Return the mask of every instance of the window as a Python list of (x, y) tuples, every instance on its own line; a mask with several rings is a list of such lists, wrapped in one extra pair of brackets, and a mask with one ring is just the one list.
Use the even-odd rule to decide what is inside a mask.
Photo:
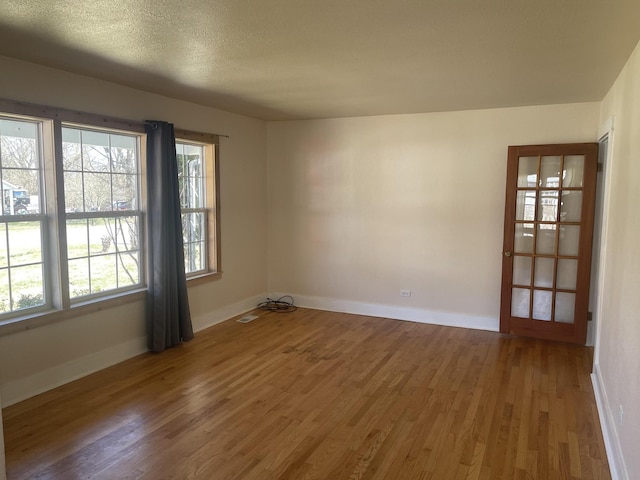
[(69, 292), (70, 299), (141, 285), (141, 259), (140, 244), (141, 212), (139, 208), (139, 172), (138, 137), (134, 135), (64, 126), (62, 130), (62, 158), (63, 164)]
[(7, 318), (50, 310), (62, 310), (115, 294), (140, 289), (144, 284), (144, 270), (143, 266), (140, 155), (141, 133), (93, 128), (46, 118), (0, 115), (0, 179), (2, 183), (2, 214), (0, 218), (0, 322)]
[[(3, 110), (0, 114), (0, 181), (2, 185), (2, 200), (0, 212), (0, 326), (32, 318), (47, 318), (70, 309), (80, 313), (102, 308), (105, 302), (119, 303), (143, 297), (146, 281), (144, 211), (145, 179), (142, 160), (145, 146), (144, 124), (65, 110), (1, 100)], [(218, 278), (220, 266), (217, 155), (218, 135), (176, 130), (180, 193), (186, 273), (193, 283)]]
[(185, 268), (188, 277), (196, 277), (204, 274), (217, 272), (219, 262), (217, 254), (218, 250), (216, 241), (218, 220), (215, 214), (216, 208), (215, 195), (216, 191), (215, 158), (215, 144), (209, 143), (199, 143), (182, 140), (177, 140), (176, 145), (184, 246)]
[(41, 209), (42, 175), (42, 151), (40, 139), (40, 126), (38, 122), (0, 117), (0, 178), (2, 185), (2, 214), (0, 218), (0, 315), (28, 308), (44, 306), (46, 302), (46, 288), (44, 248), (45, 230), (45, 218)]

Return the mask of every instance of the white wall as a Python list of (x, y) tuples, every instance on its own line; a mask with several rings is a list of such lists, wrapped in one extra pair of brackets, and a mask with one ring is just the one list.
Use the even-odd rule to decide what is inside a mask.
[[(613, 115), (614, 129), (608, 175), (612, 178), (607, 215), (604, 257), (604, 281), (602, 286), (598, 341), (595, 353), (594, 384), (599, 395), (598, 399), (604, 433), (610, 448), (610, 458), (616, 479), (640, 479), (640, 383), (638, 379), (640, 372), (640, 298), (638, 291), (640, 284), (640, 144), (640, 43), (602, 103), (600, 117), (602, 124)], [(624, 411), (622, 425), (619, 418), (619, 407)]]
[[(596, 141), (599, 103), (578, 104), (456, 112), (268, 123), (269, 203), (269, 291), (294, 294), (301, 303), (316, 307), (438, 323), (498, 329), (507, 145)], [(411, 298), (399, 297), (400, 289), (412, 290)]]
[[(102, 114), (135, 120), (155, 119), (168, 121), (180, 128), (230, 135), (221, 140), (221, 169), (222, 279), (188, 289), (195, 330), (251, 308), (267, 291), (266, 236), (267, 232), (266, 155), (266, 124), (261, 121), (64, 72), (0, 56), (0, 97)], [(34, 394), (145, 351), (144, 328), (144, 302), (136, 302), (89, 315), (65, 320), (24, 332), (5, 335), (0, 331), (0, 391), (6, 406)]]

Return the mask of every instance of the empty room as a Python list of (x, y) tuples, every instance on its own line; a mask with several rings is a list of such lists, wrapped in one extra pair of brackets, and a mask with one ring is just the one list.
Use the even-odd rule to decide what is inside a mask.
[(454, 480), (473, 479), (640, 479), (640, 252), (640, 16), (640, 2), (628, 0), (565, 2), (554, 1), (252, 1), (6, 0), (0, 10), (0, 174), (2, 185), (0, 242), (0, 479), (203, 479), (207, 480), (344, 479)]

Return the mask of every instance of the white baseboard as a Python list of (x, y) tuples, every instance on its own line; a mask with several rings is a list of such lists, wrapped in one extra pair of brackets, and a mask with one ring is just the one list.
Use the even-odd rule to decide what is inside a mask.
[[(145, 337), (139, 337), (91, 354), (73, 360), (62, 364), (56, 365), (32, 375), (2, 384), (2, 406), (6, 407), (111, 366), (148, 351)], [(193, 329), (197, 332), (233, 317), (254, 309), (258, 303), (266, 298), (266, 293), (212, 311), (192, 319)]]
[(116, 364), (147, 351), (145, 337), (140, 337), (76, 359), (62, 364), (56, 365), (29, 376), (8, 382), (2, 385), (2, 406), (6, 407), (39, 394)]
[[(499, 331), (499, 319), (487, 316), (481, 316), (450, 312), (369, 303), (337, 299), (300, 295), (292, 295), (297, 306), (322, 310), (363, 315), (447, 326), (493, 331)], [(272, 293), (269, 298), (275, 299), (285, 295), (281, 293)]]
[(206, 315), (201, 315), (192, 319), (192, 321), (194, 332), (198, 332), (229, 319), (235, 316), (243, 314), (256, 308), (258, 304), (267, 298), (267, 293), (263, 293), (263, 294), (252, 297), (207, 313)]
[(606, 452), (611, 474), (612, 480), (629, 480), (629, 476), (627, 472), (618, 435), (616, 428), (615, 416), (609, 403), (605, 387), (601, 379), (601, 372), (598, 364), (596, 362), (591, 378), (598, 412), (605, 445)]

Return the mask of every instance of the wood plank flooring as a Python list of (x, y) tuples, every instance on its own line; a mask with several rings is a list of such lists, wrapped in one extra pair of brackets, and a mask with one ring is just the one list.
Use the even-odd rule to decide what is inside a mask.
[(301, 309), (289, 314), (262, 313), (260, 318), (246, 325), (231, 320), (199, 333), (194, 341), (160, 354), (146, 354), (5, 409), (4, 413), (8, 479), (204, 479), (208, 480), (343, 479), (455, 480), (472, 479), (610, 479), (590, 378), (592, 358), (588, 348), (479, 331)]

